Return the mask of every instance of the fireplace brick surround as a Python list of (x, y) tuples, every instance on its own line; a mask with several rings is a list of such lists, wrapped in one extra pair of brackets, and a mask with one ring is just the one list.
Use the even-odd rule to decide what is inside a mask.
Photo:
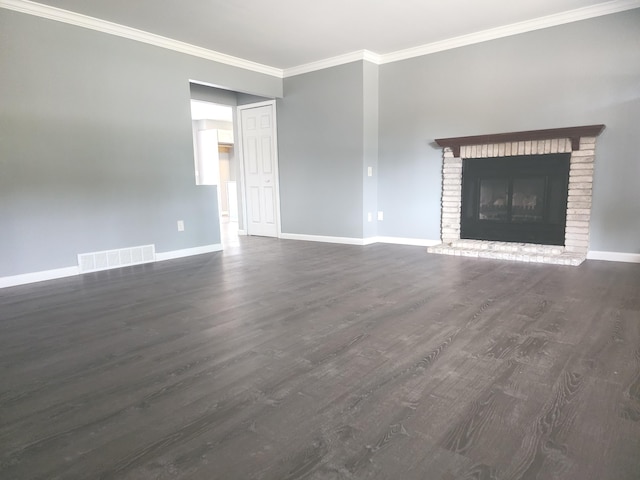
[[(427, 249), (432, 253), (566, 265), (580, 265), (586, 258), (589, 246), (589, 236), (596, 137), (604, 130), (604, 125), (588, 126), (453, 138), (437, 139), (436, 143), (443, 148), (441, 236), (442, 243)], [(464, 158), (488, 158), (563, 153), (570, 153), (569, 180), (564, 246), (461, 239), (462, 170)]]

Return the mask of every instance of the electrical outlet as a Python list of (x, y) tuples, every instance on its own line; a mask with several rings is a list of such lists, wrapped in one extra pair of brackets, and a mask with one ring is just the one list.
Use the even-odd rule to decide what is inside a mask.
[(373, 173), (373, 169), (370, 165), (368, 168), (368, 176), (371, 177), (372, 177)]
[(383, 221), (383, 211), (378, 211), (377, 216), (378, 221)]
[(184, 223), (184, 221), (182, 220), (178, 220), (177, 223), (177, 230), (180, 231), (180, 232), (185, 230)]
[(372, 212), (368, 212), (367, 218), (368, 220), (368, 222), (372, 222)]

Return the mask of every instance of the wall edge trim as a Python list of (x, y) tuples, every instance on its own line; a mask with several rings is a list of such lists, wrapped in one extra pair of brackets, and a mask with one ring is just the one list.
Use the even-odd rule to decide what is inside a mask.
[(615, 252), (607, 251), (592, 251), (587, 252), (587, 259), (592, 260), (599, 260), (616, 262), (635, 263), (640, 263), (640, 253)]
[(421, 239), (417, 238), (397, 237), (379, 236), (375, 237), (377, 242), (382, 243), (402, 245), (416, 246), (427, 247), (438, 245), (442, 243), (441, 240)]
[(360, 50), (345, 54), (320, 60), (297, 66), (285, 69), (283, 72), (283, 77), (286, 78), (302, 74), (321, 70), (354, 62), (359, 61), (367, 61), (379, 65), (382, 57), (376, 53), (366, 50)]
[(223, 245), (219, 243), (217, 244), (213, 244), (202, 246), (183, 249), (170, 251), (166, 252), (156, 252), (156, 261), (163, 261), (187, 257), (202, 254), (218, 252), (223, 250)]
[(141, 30), (51, 6), (41, 4), (27, 0), (0, 0), (0, 7), (11, 10), (88, 29), (148, 44), (231, 66), (283, 79), (283, 70), (278, 68), (265, 65), (229, 55)]
[(100, 19), (27, 0), (0, 0), (0, 7), (11, 10), (81, 27), (148, 44), (232, 66), (280, 78), (285, 78), (362, 60), (379, 65), (408, 59), (510, 36), (629, 10), (640, 8), (640, 0), (616, 0), (537, 18), (455, 37), (381, 55), (368, 50), (361, 50), (284, 69), (262, 64), (158, 35)]
[(310, 241), (351, 245), (366, 246), (379, 243), (428, 247), (440, 244), (442, 240), (437, 240), (413, 238), (394, 237), (386, 236), (377, 236), (364, 238), (342, 237), (314, 235), (300, 234), (283, 233), (280, 238), (290, 240), (297, 240)]
[(497, 39), (547, 28), (571, 23), (625, 11), (640, 8), (640, 0), (614, 0), (608, 2), (585, 7), (502, 26), (455, 37), (386, 54), (380, 56), (380, 64), (385, 64), (444, 51)]
[[(282, 234), (282, 239), (312, 241), (328, 243), (337, 243), (351, 245), (369, 245), (375, 243), (387, 243), (403, 245), (424, 246), (431, 246), (442, 243), (438, 240), (417, 239), (397, 237), (373, 237), (365, 239), (297, 234)], [(79, 266), (73, 266), (43, 271), (0, 277), (0, 289), (27, 284), (79, 275)], [(204, 246), (166, 252), (156, 253), (156, 261), (163, 261), (207, 253), (222, 251), (221, 243)], [(640, 263), (640, 253), (600, 251), (589, 251), (586, 259), (630, 263)]]
[[(0, 277), (0, 289), (16, 286), (69, 277), (81, 275), (79, 266), (71, 266), (55, 269), (21, 274), (10, 276)], [(151, 263), (196, 255), (221, 251), (223, 249), (222, 244), (212, 244), (204, 246), (184, 249), (159, 253), (156, 252), (156, 258), (155, 262), (148, 262)], [(126, 268), (129, 266), (120, 266), (114, 268)], [(89, 274), (98, 272), (88, 272)]]
[(292, 240), (309, 241), (327, 243), (332, 243), (350, 245), (357, 245), (361, 246), (365, 245), (365, 241), (366, 239), (350, 237), (326, 236), (318, 235), (300, 234), (286, 233), (282, 233), (279, 238), (286, 240)]
[(541, 17), (472, 33), (384, 54), (380, 54), (367, 50), (356, 51), (289, 68), (283, 69), (283, 77), (286, 78), (316, 71), (357, 61), (368, 61), (377, 65), (382, 65), (475, 44), (542, 29), (566, 24), (630, 10), (640, 8), (640, 0), (614, 0), (608, 2)]
[(79, 275), (79, 267), (76, 266), (48, 270), (15, 275), (11, 276), (0, 277), (0, 289), (15, 286), (62, 278)]

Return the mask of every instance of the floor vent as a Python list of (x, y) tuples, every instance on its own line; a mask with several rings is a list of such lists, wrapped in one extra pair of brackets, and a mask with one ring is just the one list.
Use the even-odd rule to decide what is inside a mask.
[(80, 273), (92, 272), (152, 262), (155, 261), (155, 245), (145, 245), (113, 250), (78, 254), (78, 261)]

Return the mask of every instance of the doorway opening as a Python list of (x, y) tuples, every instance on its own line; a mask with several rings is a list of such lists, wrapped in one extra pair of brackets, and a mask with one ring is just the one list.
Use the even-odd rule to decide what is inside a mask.
[(193, 133), (194, 151), (195, 181), (197, 185), (211, 185), (216, 187), (221, 241), (224, 248), (238, 245), (239, 218), (237, 172), (237, 158), (234, 139), (233, 107), (200, 100), (191, 100), (192, 128)]
[[(217, 186), (221, 241), (224, 250), (229, 246), (240, 246), (239, 236), (250, 235), (279, 237), (281, 231), (280, 218), (276, 107), (274, 99), (224, 89), (205, 82), (190, 80), (189, 84), (192, 109), (193, 141), (195, 156), (196, 184)], [(198, 155), (202, 150), (209, 151), (204, 155)]]

